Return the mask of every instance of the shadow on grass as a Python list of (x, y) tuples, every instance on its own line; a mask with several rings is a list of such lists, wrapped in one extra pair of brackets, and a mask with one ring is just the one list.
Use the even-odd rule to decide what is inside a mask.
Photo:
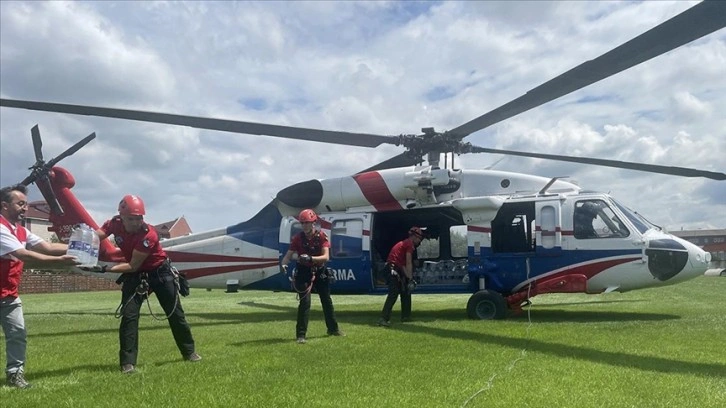
[(106, 310), (104, 311), (93, 311), (91, 310), (87, 311), (67, 312), (35, 312), (29, 313), (24, 311), (24, 316), (49, 316), (56, 315), (60, 316), (67, 315), (76, 315), (81, 316), (85, 315), (106, 316), (114, 316), (114, 311), (110, 310)]
[(551, 343), (530, 339), (464, 331), (420, 326), (408, 322), (407, 324), (397, 325), (394, 329), (406, 332), (431, 335), (449, 339), (453, 338), (485, 344), (494, 344), (500, 346), (519, 350), (524, 349), (530, 352), (535, 352), (563, 358), (572, 358), (597, 363), (661, 373), (695, 375), (712, 378), (717, 377), (726, 378), (726, 365), (713, 363), (700, 363), (680, 361), (665, 358), (597, 350), (583, 347)]
[[(118, 364), (107, 364), (105, 365), (98, 364), (94, 365), (80, 365), (61, 369), (49, 370), (34, 370), (27, 376), (31, 380), (35, 380), (45, 378), (60, 377), (69, 376), (82, 371), (94, 373), (104, 373), (109, 372), (118, 373), (121, 377)], [(163, 366), (171, 364), (192, 364), (180, 358), (167, 361), (144, 363), (137, 365), (137, 368), (143, 370), (144, 366), (153, 367)]]
[[(194, 331), (199, 327), (238, 324), (248, 324), (287, 321), (292, 321), (296, 319), (297, 304), (286, 306), (255, 302), (239, 302), (239, 306), (263, 309), (259, 312), (208, 312), (185, 313)], [(577, 311), (552, 309), (553, 304), (545, 307), (533, 306), (531, 313), (531, 323), (574, 322), (584, 323), (628, 321), (658, 321), (681, 318), (675, 315), (637, 312)], [(336, 310), (336, 317), (343, 324), (375, 326), (380, 316), (380, 308), (366, 310)], [(414, 317), (418, 322), (449, 321), (468, 321), (465, 311), (458, 308), (416, 311), (414, 303)], [(56, 337), (70, 335), (97, 334), (117, 332), (117, 328), (104, 328), (102, 329), (70, 330), (62, 332), (46, 333), (29, 332), (29, 337)], [(114, 312), (87, 311), (89, 312), (51, 312), (26, 314), (29, 315), (64, 315), (114, 317)], [(530, 324), (526, 309), (522, 314), (509, 316), (508, 320)], [(314, 305), (311, 310), (310, 320), (323, 319), (322, 311), (319, 305)], [(139, 331), (168, 330), (166, 323), (154, 326), (142, 326)], [(141, 320), (154, 319), (148, 313), (142, 313)], [(394, 308), (394, 322), (398, 317), (400, 312)], [(163, 323), (163, 319), (153, 321)]]
[[(441, 320), (455, 322), (469, 320), (460, 308), (416, 311), (414, 302), (414, 323), (395, 324), (392, 329), (415, 334), (432, 335), (447, 339), (458, 339), (484, 345), (495, 345), (518, 350), (525, 349), (529, 351), (564, 358), (571, 358), (615, 366), (662, 373), (688, 374), (706, 377), (726, 378), (726, 365), (713, 363), (695, 363), (664, 358), (598, 350), (585, 347), (554, 343), (519, 337), (509, 337), (496, 334), (433, 327), (417, 324)], [(249, 313), (188, 313), (187, 317), (193, 317), (208, 321), (192, 322), (192, 331), (208, 326), (230, 325), (244, 323), (264, 323), (274, 321), (288, 321), (293, 324), (296, 314), (297, 304), (289, 306), (252, 302), (241, 302), (241, 306), (258, 308), (264, 311)], [(551, 309), (552, 305), (546, 307), (533, 306), (531, 313), (532, 323), (569, 322), (580, 322), (657, 321), (681, 318), (675, 315), (635, 312), (575, 311)], [(375, 326), (380, 314), (380, 308), (367, 310), (340, 310), (335, 313), (343, 329), (348, 325)], [(34, 372), (33, 378), (66, 374), (79, 370), (105, 371), (116, 367), (105, 365), (88, 365), (59, 370)], [(103, 329), (78, 330), (59, 333), (30, 333), (29, 337), (46, 337), (117, 332), (116, 328)], [(292, 339), (265, 338), (229, 344), (235, 346), (260, 344), (269, 345), (291, 342)], [(324, 318), (319, 306), (311, 310), (310, 321)], [(169, 330), (168, 325), (160, 324), (152, 327), (142, 327), (139, 331)], [(526, 311), (522, 315), (511, 317), (511, 321), (530, 324)], [(96, 312), (81, 313), (77, 315), (96, 315)], [(394, 308), (394, 321), (400, 316)], [(482, 322), (482, 324), (496, 325), (496, 322)]]
[[(530, 314), (532, 324), (560, 322), (573, 323), (587, 323), (620, 322), (625, 321), (632, 322), (643, 321), (641, 322), (654, 321), (676, 320), (681, 318), (681, 316), (668, 314), (656, 313), (634, 312), (594, 311), (579, 311), (550, 309), (542, 310), (538, 307), (534, 307)], [(509, 316), (509, 320), (530, 322), (526, 309), (523, 313)]]
[[(533, 306), (531, 313), (532, 323), (571, 322), (594, 323), (628, 321), (659, 321), (680, 319), (682, 317), (675, 315), (658, 313), (636, 312), (590, 311), (559, 310), (548, 307)], [(253, 323), (286, 320), (292, 320), (296, 319), (297, 304), (289, 306), (251, 302), (243, 302), (239, 305), (259, 308), (270, 312), (246, 313), (231, 312), (225, 313), (187, 313), (188, 316), (209, 320), (217, 320), (236, 321), (242, 323)], [(470, 321), (465, 311), (459, 308), (416, 311), (414, 303), (414, 315), (417, 321), (428, 322), (440, 320), (453, 321)], [(336, 310), (336, 316), (338, 320), (347, 323), (370, 325), (374, 325), (380, 317), (380, 307), (375, 309), (361, 310)], [(508, 320), (518, 322), (529, 323), (527, 309), (521, 314), (508, 316)], [(311, 309), (311, 319), (322, 318), (322, 311), (319, 305), (314, 305)], [(394, 320), (398, 317), (400, 312), (394, 308)]]
[(79, 365), (60, 369), (50, 370), (32, 370), (27, 376), (30, 381), (44, 378), (69, 376), (78, 373), (79, 371), (83, 371), (95, 373), (108, 372), (118, 372), (120, 367), (116, 364), (93, 364), (91, 365)]
[[(54, 337), (71, 336), (93, 334), (116, 333), (118, 332), (118, 328), (105, 328), (101, 329), (73, 330), (63, 332), (45, 333), (29, 332), (27, 337)], [(193, 322), (190, 324), (193, 333), (198, 327), (212, 326), (231, 325), (243, 323), (250, 323), (248, 319), (242, 320), (239, 319), (233, 320), (210, 322)], [(139, 326), (139, 332), (162, 330), (170, 330), (168, 324), (161, 324), (154, 326)], [(272, 318), (273, 314), (268, 317), (260, 320), (260, 322), (269, 322), (273, 320), (281, 320)], [(279, 314), (273, 315), (279, 317)]]
[[(636, 312), (581, 311), (563, 310), (539, 310), (535, 306), (530, 313), (532, 324), (557, 322), (572, 323), (594, 323), (632, 321), (659, 321), (680, 319), (680, 316), (667, 314)], [(473, 321), (466, 316), (466, 312), (459, 309), (445, 309), (416, 311), (414, 304), (413, 317), (417, 322), (450, 321)], [(339, 321), (359, 321), (363, 319), (368, 319), (365, 323), (376, 323), (380, 317), (380, 310), (373, 311), (335, 311)], [(508, 316), (507, 321), (529, 324), (529, 319), (526, 309), (522, 314)], [(400, 317), (400, 313), (395, 308), (391, 319), (395, 322)]]
[[(297, 340), (293, 337), (288, 338), (267, 338), (259, 339), (230, 343), (227, 345), (236, 347), (245, 346), (250, 346), (254, 345), (265, 346), (270, 346), (289, 343), (293, 343)], [(306, 339), (310, 339), (309, 335)]]
[(581, 302), (566, 302), (544, 303), (537, 303), (536, 307), (540, 308), (545, 307), (545, 308), (550, 307), (577, 306), (582, 306), (602, 304), (608, 304), (631, 303), (649, 302), (647, 300), (639, 299), (613, 299), (611, 300), (583, 301)]

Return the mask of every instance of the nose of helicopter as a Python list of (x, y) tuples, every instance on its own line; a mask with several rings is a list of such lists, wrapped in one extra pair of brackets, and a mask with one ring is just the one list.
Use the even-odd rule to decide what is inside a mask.
[(676, 282), (692, 278), (701, 275), (706, 271), (711, 260), (711, 254), (703, 250), (697, 246), (685, 240), (675, 237), (671, 238), (667, 238), (651, 240), (645, 252), (648, 258), (648, 269), (653, 276), (660, 281)]

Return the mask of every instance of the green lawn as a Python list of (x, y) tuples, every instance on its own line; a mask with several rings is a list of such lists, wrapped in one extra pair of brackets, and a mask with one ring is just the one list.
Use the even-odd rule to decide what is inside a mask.
[[(308, 407), (462, 407), (725, 407), (726, 397), (726, 279), (702, 277), (676, 286), (621, 294), (593, 295), (545, 295), (534, 298), (530, 310), (503, 321), (475, 321), (465, 318), (466, 295), (413, 295), (414, 323), (397, 324), (399, 305), (394, 308), (393, 328), (375, 327), (384, 296), (333, 296), (338, 318), (347, 338), (327, 337), (318, 298), (314, 296), (308, 344), (299, 345), (294, 342), (295, 294), (246, 291), (234, 294), (196, 289), (183, 302), (203, 361), (196, 364), (181, 361), (166, 322), (152, 319), (145, 305), (141, 324), (138, 374), (122, 375), (118, 370), (118, 320), (113, 317), (120, 295), (117, 291), (23, 296), (29, 339), (27, 378), (35, 386), (27, 391), (0, 387), (0, 404), (4, 407)], [(155, 298), (151, 298), (154, 313), (162, 313)]]

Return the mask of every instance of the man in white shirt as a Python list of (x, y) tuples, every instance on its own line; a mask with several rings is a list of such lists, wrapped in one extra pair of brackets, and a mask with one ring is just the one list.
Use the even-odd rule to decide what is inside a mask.
[(25, 388), (31, 385), (24, 379), (24, 368), (26, 357), (26, 333), (21, 302), (18, 291), (25, 260), (49, 266), (72, 266), (78, 264), (76, 257), (66, 255), (67, 245), (60, 243), (48, 243), (25, 228), (21, 223), (27, 210), (27, 187), (23, 185), (16, 185), (0, 189), (0, 319), (6, 340), (6, 364), (7, 386)]

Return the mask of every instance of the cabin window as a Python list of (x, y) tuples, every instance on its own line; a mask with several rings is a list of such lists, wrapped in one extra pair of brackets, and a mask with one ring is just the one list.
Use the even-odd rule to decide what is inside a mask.
[(541, 208), (540, 218), (541, 228), (541, 245), (543, 248), (550, 249), (556, 246), (556, 239), (557, 241), (556, 232), (557, 230), (556, 213), (555, 207), (551, 205), (546, 205)]
[(450, 242), (450, 249), (452, 258), (459, 258), (468, 257), (467, 225), (456, 225), (449, 228)]
[(355, 220), (342, 220), (334, 221), (332, 225), (330, 241), (331, 245), (330, 252), (330, 258), (358, 258), (362, 256), (362, 248), (363, 224), (362, 220), (357, 219)]
[(630, 233), (621, 220), (603, 200), (581, 200), (576, 203), (573, 216), (573, 223), (574, 237), (578, 239), (587, 239), (616, 238), (627, 237)]
[(438, 259), (440, 255), (440, 241), (439, 237), (429, 237), (424, 239), (416, 250), (416, 254), (418, 259)]

